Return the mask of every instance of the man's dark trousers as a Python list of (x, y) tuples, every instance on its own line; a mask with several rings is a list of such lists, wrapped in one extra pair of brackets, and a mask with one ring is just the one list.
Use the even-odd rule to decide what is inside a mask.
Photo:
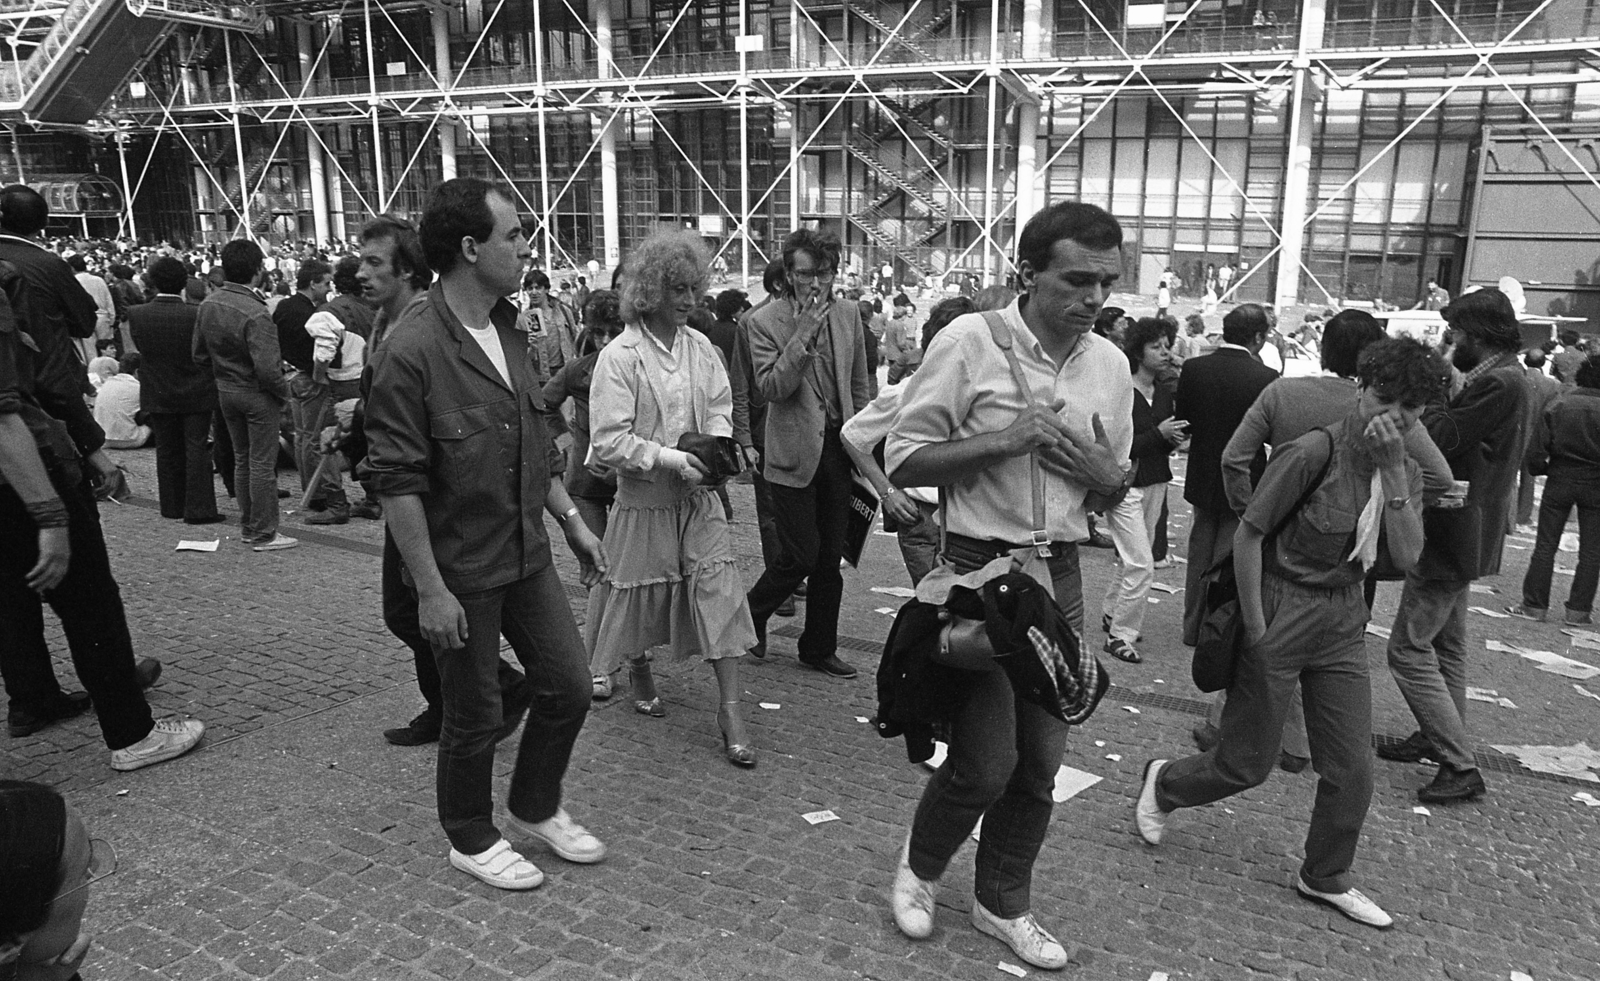
[(826, 431), (816, 472), (807, 486), (797, 489), (768, 481), (779, 546), (775, 562), (770, 562), (747, 598), (758, 634), (764, 638), (766, 623), (780, 604), (793, 593), (804, 579), (807, 583), (805, 627), (798, 643), (800, 661), (813, 665), (836, 654), (838, 622), (843, 586), (840, 562), (843, 553), (851, 487), (851, 465), (843, 449), (837, 427)]
[(148, 416), (148, 423), (156, 436), (156, 466), (160, 512), (163, 517), (193, 521), (207, 520), (218, 515), (208, 441), (212, 411), (196, 413), (153, 413)]
[[(440, 677), (433, 650), (421, 632), (418, 619), (418, 600), (416, 592), (403, 582), (402, 561), (398, 547), (386, 527), (381, 572), (381, 588), (384, 623), (391, 633), (409, 647), (413, 654), (418, 687), (427, 704), (428, 712), (438, 719), (442, 719), (443, 705)], [(519, 701), (526, 680), (524, 675), (502, 659), (498, 667), (503, 712)]]
[[(93, 494), (85, 479), (68, 486), (56, 486), (68, 512), (71, 559), (64, 581), (43, 596), (61, 621), (78, 678), (92, 699), (106, 746), (115, 751), (145, 739), (153, 727), (153, 717), (138, 680), (133, 649), (118, 586), (112, 573)], [(55, 703), (62, 695), (46, 649), (41, 597), (26, 585), (25, 576), (38, 559), (37, 530), (15, 489), (0, 485), (0, 666), (11, 707), (30, 711)]]

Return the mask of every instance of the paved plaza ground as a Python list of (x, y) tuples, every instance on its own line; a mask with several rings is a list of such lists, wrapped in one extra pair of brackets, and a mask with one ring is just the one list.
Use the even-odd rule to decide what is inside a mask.
[[(121, 856), (118, 874), (95, 885), (87, 926), (98, 936), (82, 975), (88, 981), (239, 979), (786, 979), (992, 979), (1019, 959), (968, 925), (972, 848), (965, 849), (947, 873), (931, 940), (909, 942), (894, 929), (885, 893), (926, 772), (863, 722), (875, 709), (873, 673), (896, 599), (870, 587), (908, 585), (892, 538), (872, 537), (862, 570), (847, 572), (842, 655), (862, 670), (847, 682), (802, 669), (793, 658), (797, 621), (780, 622), (767, 661), (746, 660), (746, 702), (761, 761), (750, 773), (722, 760), (711, 671), (701, 665), (657, 660), (666, 718), (639, 717), (624, 697), (595, 707), (578, 745), (567, 785), (570, 811), (610, 845), (604, 864), (577, 867), (527, 845), (549, 879), (534, 893), (500, 893), (450, 868), (434, 809), (435, 748), (397, 749), (379, 735), (420, 708), (408, 652), (380, 624), (378, 523), (309, 530), (294, 513), (282, 522), (301, 548), (259, 555), (241, 546), (234, 523), (195, 529), (156, 515), (152, 451), (120, 453), (142, 498), (101, 511), (137, 648), (167, 665), (150, 698), (158, 714), (193, 715), (209, 726), (203, 746), (183, 759), (126, 775), (112, 771), (92, 717), (0, 744), (0, 772), (56, 784)], [(1474, 681), (1517, 707), (1472, 702), (1471, 724), (1491, 793), (1476, 804), (1413, 810), (1431, 767), (1377, 762), (1377, 789), (1354, 872), (1360, 887), (1396, 916), (1396, 928), (1381, 934), (1296, 899), (1292, 890), (1316, 777), (1279, 773), (1252, 793), (1176, 815), (1159, 850), (1137, 838), (1130, 817), (1144, 760), (1184, 754), (1205, 705), (1189, 683), (1187, 651), (1176, 643), (1182, 594), (1153, 592), (1142, 666), (1106, 660), (1115, 685), (1096, 715), (1071, 736), (1066, 764), (1103, 778), (1058, 808), (1034, 877), (1034, 910), (1073, 953), (1065, 976), (1088, 979), (1444, 979), (1472, 981), (1600, 978), (1600, 810), (1572, 799), (1595, 784), (1528, 771), (1489, 745), (1600, 743), (1600, 702), (1516, 655), (1482, 650), (1491, 637), (1600, 663), (1600, 652), (1568, 648), (1557, 626), (1471, 615)], [(1369, 638), (1378, 739), (1401, 738), (1413, 728), (1375, 638)], [(760, 572), (750, 487), (733, 485), (737, 542), (747, 583)], [(1493, 595), (1474, 597), (1493, 610), (1515, 599), (1531, 541), (1515, 538)], [(1084, 551), (1090, 624), (1109, 572), (1108, 552)], [(1391, 623), (1399, 587), (1383, 586), (1374, 623)], [(222, 540), (216, 553), (174, 552), (183, 537)], [(1187, 514), (1174, 487), (1173, 537), (1181, 554)], [(61, 678), (75, 687), (58, 629), (51, 628)], [(502, 749), (496, 797), (503, 799), (511, 742)], [(826, 808), (840, 820), (811, 826), (800, 815)], [(575, 562), (557, 546), (564, 577), (575, 585)], [(1179, 568), (1158, 573), (1158, 582), (1182, 586)]]

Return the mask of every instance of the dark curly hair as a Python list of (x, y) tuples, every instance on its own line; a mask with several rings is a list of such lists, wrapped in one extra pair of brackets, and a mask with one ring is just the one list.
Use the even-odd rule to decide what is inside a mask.
[(812, 256), (819, 271), (839, 270), (842, 248), (839, 238), (830, 232), (820, 232), (812, 229), (802, 228), (794, 231), (785, 239), (781, 254), (785, 271), (793, 268), (795, 254), (802, 251)]
[(1018, 265), (1027, 261), (1037, 274), (1050, 266), (1054, 246), (1058, 241), (1071, 240), (1087, 249), (1101, 251), (1120, 248), (1124, 242), (1120, 224), (1110, 213), (1095, 205), (1070, 200), (1058, 202), (1037, 212), (1026, 224), (1019, 235), (1017, 247)]
[(1444, 363), (1430, 347), (1411, 338), (1397, 337), (1380, 340), (1367, 345), (1360, 353), (1357, 374), (1359, 385), (1372, 389), (1383, 399), (1397, 402), (1409, 408), (1421, 407), (1437, 395), (1447, 374)]
[(1122, 349), (1128, 359), (1131, 373), (1137, 373), (1142, 362), (1145, 348), (1150, 344), (1166, 338), (1170, 343), (1172, 326), (1166, 318), (1150, 317), (1142, 317), (1125, 330)]
[(970, 313), (976, 312), (978, 308), (973, 300), (965, 297), (958, 296), (942, 300), (933, 307), (922, 330), (921, 347), (926, 350), (932, 339), (936, 334), (958, 317)]

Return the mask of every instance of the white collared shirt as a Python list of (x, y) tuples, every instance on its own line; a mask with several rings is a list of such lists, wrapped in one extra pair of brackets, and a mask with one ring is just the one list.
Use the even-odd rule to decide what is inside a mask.
[(690, 372), (684, 358), (685, 341), (680, 327), (670, 348), (648, 327), (640, 326), (646, 340), (645, 348), (649, 351), (642, 359), (644, 369), (651, 377), (662, 415), (662, 445), (675, 448), (680, 437), (693, 429)]
[[(920, 447), (1001, 431), (1012, 424), (1027, 404), (981, 313), (961, 316), (935, 336), (917, 373), (911, 377), (886, 447), (887, 470), (891, 474)], [(1116, 459), (1128, 460), (1132, 441), (1133, 382), (1127, 358), (1111, 341), (1091, 333), (1085, 334), (1059, 369), (1021, 318), (1020, 298), (1001, 312), (1013, 335), (1013, 348), (1037, 399), (1049, 392), (1066, 403), (1058, 415), (1070, 429), (1092, 440), (1092, 417), (1098, 413)], [(1030, 467), (1025, 455), (995, 465), (975, 476), (946, 486), (950, 532), (975, 538), (1026, 544), (1033, 530)], [(1054, 541), (1083, 541), (1089, 536), (1083, 505), (1087, 487), (1065, 477), (1045, 471), (1046, 530)]]

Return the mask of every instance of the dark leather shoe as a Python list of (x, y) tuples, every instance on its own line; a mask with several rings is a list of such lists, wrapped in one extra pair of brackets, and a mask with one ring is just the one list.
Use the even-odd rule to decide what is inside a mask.
[(858, 672), (854, 667), (843, 661), (835, 655), (830, 655), (822, 659), (814, 661), (801, 661), (803, 665), (838, 678), (854, 678)]
[(511, 736), (520, 726), (532, 700), (531, 686), (524, 680), (511, 687), (501, 689), (503, 724), (496, 736), (497, 743)]
[(1291, 774), (1297, 774), (1303, 772), (1310, 764), (1311, 760), (1285, 751), (1280, 752), (1279, 767), (1284, 771)]
[(304, 519), (304, 523), (308, 525), (343, 525), (349, 522), (349, 513), (348, 509), (327, 508)]
[(792, 595), (783, 601), (774, 611), (774, 615), (787, 618), (793, 618), (796, 614), (796, 604)]
[(407, 726), (385, 730), (383, 734), (385, 739), (392, 744), (399, 746), (419, 746), (438, 741), (440, 735), (441, 719), (438, 714), (426, 710), (408, 722)]
[(1418, 799), (1425, 803), (1450, 803), (1470, 801), (1486, 794), (1486, 785), (1477, 768), (1459, 770), (1442, 763), (1433, 781), (1427, 786), (1418, 791)]
[(803, 580), (795, 589), (792, 594), (793, 597), (803, 599), (807, 596), (808, 585), (807, 581)]
[(349, 514), (353, 517), (371, 520), (381, 520), (383, 516), (381, 505), (374, 502), (362, 502), (351, 507)]
[(1102, 532), (1095, 530), (1084, 543), (1087, 547), (1103, 549), (1113, 549), (1115, 546), (1113, 540)]
[(1213, 748), (1220, 740), (1219, 730), (1208, 721), (1194, 727), (1191, 732), (1194, 743), (1201, 752), (1206, 752)]
[(1419, 731), (1413, 733), (1404, 740), (1397, 743), (1382, 743), (1376, 749), (1376, 755), (1383, 759), (1396, 762), (1415, 763), (1427, 759), (1436, 759), (1436, 751), (1430, 740)]
[(55, 702), (37, 710), (11, 709), (8, 718), (8, 735), (14, 739), (31, 735), (56, 722), (80, 715), (91, 707), (90, 697), (84, 692), (61, 693)]
[(161, 675), (162, 671), (162, 664), (158, 659), (145, 657), (139, 659), (136, 665), (136, 674), (141, 690), (147, 690), (155, 684)]

